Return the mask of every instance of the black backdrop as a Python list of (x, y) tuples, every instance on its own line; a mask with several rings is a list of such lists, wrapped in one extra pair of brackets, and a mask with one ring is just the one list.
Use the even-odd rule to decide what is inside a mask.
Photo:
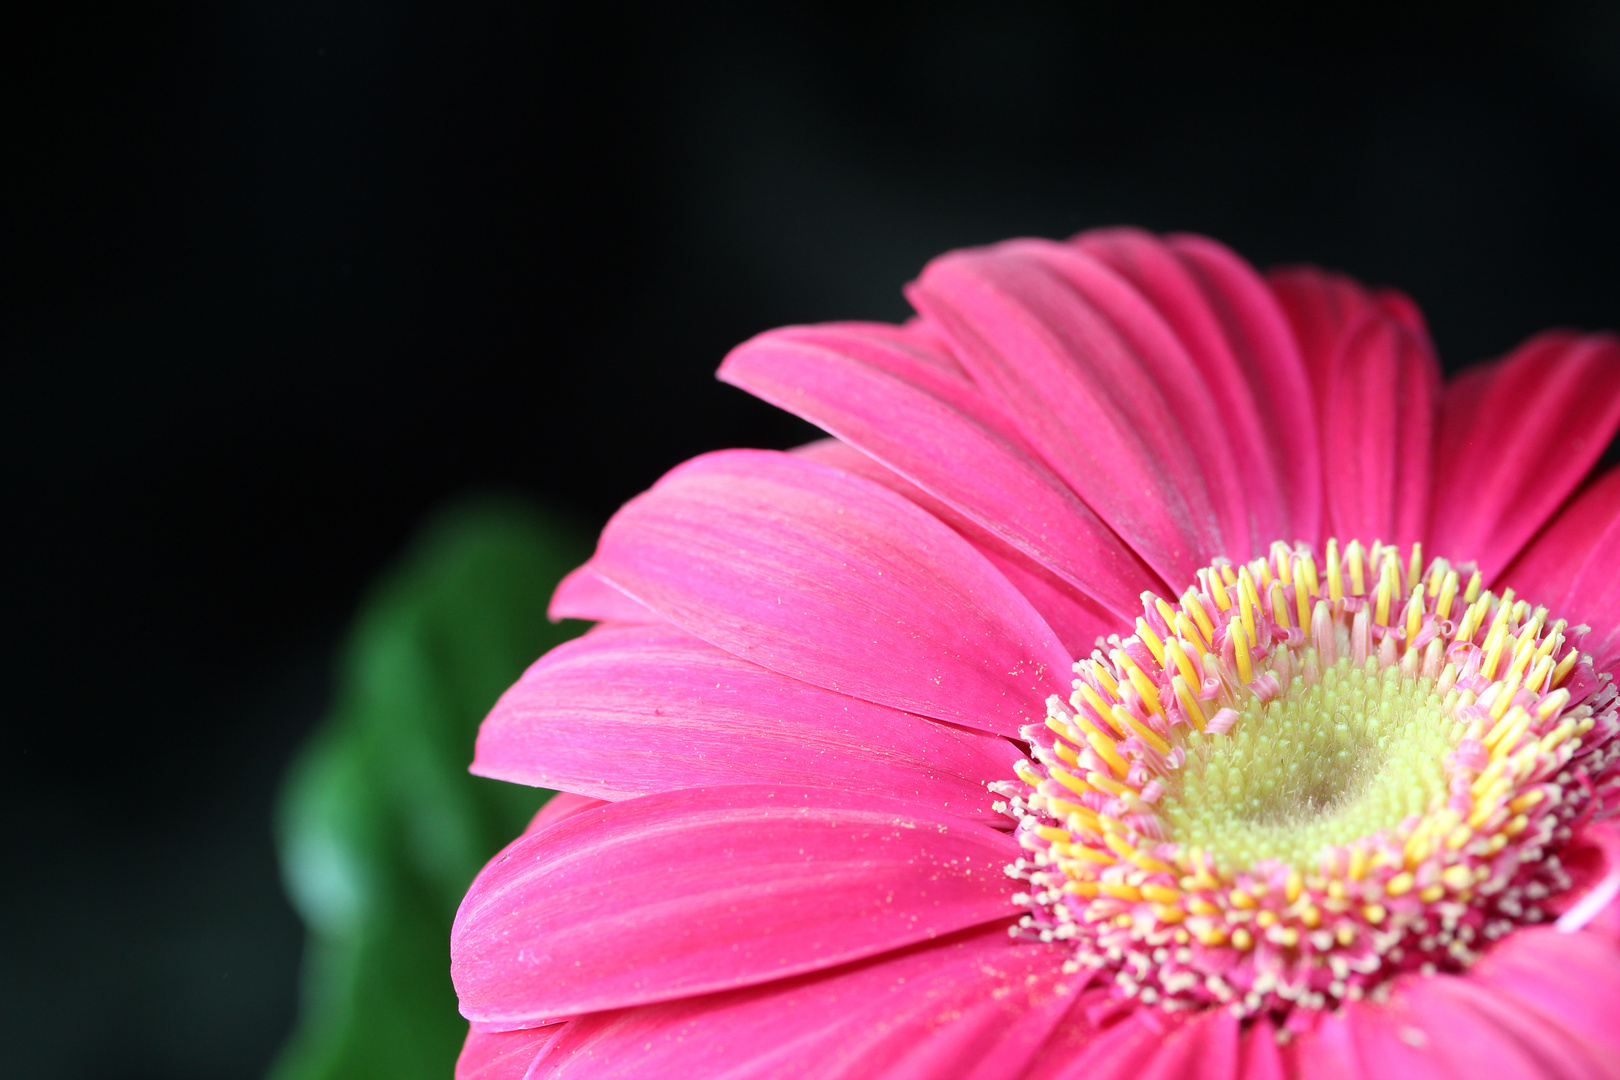
[(1486, 4), (1190, 12), (1123, 4), (776, 4), (653, 12), (599, 5), (245, 0), (212, 6), (51, 7), (4, 27), (0, 328), (4, 420), (3, 637), (0, 654), (0, 1043), (18, 1077), (248, 1077), (260, 1073), (292, 1020), (299, 929), (276, 883), (268, 813), (280, 768), (322, 708), (329, 649), (365, 585), (434, 506), (489, 487), (527, 492), (595, 523), (681, 458), (724, 445), (788, 446), (808, 430), (709, 378), (727, 346), (771, 324), (845, 317), (901, 318), (900, 284), (949, 246), (1119, 222), (1211, 232), (1260, 263), (1313, 260), (1407, 289), (1424, 307), (1448, 367), (1496, 354), (1544, 325), (1620, 326), (1620, 7)]

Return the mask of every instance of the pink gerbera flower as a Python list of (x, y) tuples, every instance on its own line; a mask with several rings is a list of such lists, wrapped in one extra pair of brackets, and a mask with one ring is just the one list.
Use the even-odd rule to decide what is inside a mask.
[(1620, 791), (1614, 668), (1620, 654), (1620, 472), (1582, 487), (1620, 422), (1620, 343), (1554, 332), (1444, 385), (1420, 315), (1406, 298), (1311, 269), (1257, 273), (1213, 241), (1109, 229), (1060, 243), (1024, 240), (939, 257), (907, 292), (919, 315), (905, 325), (839, 324), (771, 331), (734, 350), (719, 375), (834, 436), (793, 453), (729, 450), (685, 462), (614, 516), (593, 559), (559, 587), (552, 611), (601, 625), (539, 660), (484, 722), (474, 772), (563, 791), (472, 885), (453, 932), (454, 980), (471, 1029), (458, 1077), (919, 1077), (960, 1078), (1620, 1076), (1620, 835), (1605, 819)]

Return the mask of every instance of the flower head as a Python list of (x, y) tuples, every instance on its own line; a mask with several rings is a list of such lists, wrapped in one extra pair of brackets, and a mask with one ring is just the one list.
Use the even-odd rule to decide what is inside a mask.
[(1109, 229), (1062, 243), (1022, 241), (941, 256), (907, 292), (919, 315), (906, 325), (841, 324), (770, 331), (733, 351), (720, 377), (818, 424), (833, 437), (791, 453), (726, 451), (687, 461), (614, 516), (593, 559), (560, 586), (552, 611), (601, 624), (539, 660), (485, 721), (473, 771), (565, 791), (476, 880), (455, 923), (453, 971), (471, 1031), (459, 1076), (1058, 1077), (1158, 1076), (1606, 1075), (1620, 1057), (1620, 1028), (1604, 1004), (1620, 996), (1620, 836), (1606, 820), (1620, 788), (1620, 721), (1611, 671), (1620, 660), (1620, 473), (1584, 484), (1620, 421), (1620, 343), (1551, 333), (1444, 386), (1418, 310), (1403, 297), (1309, 269), (1260, 275), (1213, 241)]

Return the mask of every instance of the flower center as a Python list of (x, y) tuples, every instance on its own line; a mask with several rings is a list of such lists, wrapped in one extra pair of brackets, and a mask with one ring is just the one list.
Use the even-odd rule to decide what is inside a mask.
[(1547, 917), (1537, 902), (1571, 884), (1555, 855), (1620, 757), (1615, 687), (1577, 650), (1579, 632), (1515, 596), (1482, 590), (1479, 572), (1438, 558), (1424, 571), (1419, 547), (1403, 560), (1395, 547), (1329, 541), (1320, 567), (1312, 549), (1274, 544), (1269, 557), (1239, 566), (1217, 560), (1175, 604), (1147, 593), (1133, 637), (1110, 637), (1076, 667), (1071, 701), (1049, 700), (1045, 725), (1025, 728), (1033, 759), (1019, 768), (1019, 782), (994, 784), (1029, 856), (1008, 869), (1031, 888), (1014, 899), (1031, 907), (1014, 933), (1075, 944), (1074, 965), (1112, 972), (1118, 993), (1172, 1009), (1226, 1003), (1242, 1016), (1268, 1010), (1288, 1019), (1381, 989), (1395, 973), (1463, 968), (1491, 941), (1518, 925)]
[(1228, 735), (1185, 733), (1186, 761), (1174, 775), (1158, 813), (1172, 840), (1209, 851), (1219, 866), (1232, 871), (1270, 858), (1306, 867), (1323, 848), (1346, 845), (1422, 812), (1447, 790), (1442, 755), (1453, 747), (1449, 737), (1454, 724), (1431, 685), (1401, 677), (1398, 667), (1369, 672), (1341, 658), (1307, 689), (1303, 684), (1266, 703), (1251, 697)]

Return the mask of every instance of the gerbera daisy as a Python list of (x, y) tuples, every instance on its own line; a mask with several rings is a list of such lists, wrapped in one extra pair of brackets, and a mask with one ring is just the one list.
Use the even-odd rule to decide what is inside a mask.
[(473, 771), (564, 792), (477, 878), (454, 924), (453, 974), (470, 1031), (458, 1076), (503, 1077), (1303, 1077), (1620, 1075), (1620, 836), (1604, 819), (1620, 793), (1614, 665), (1620, 658), (1620, 473), (1585, 483), (1620, 422), (1620, 342), (1551, 332), (1444, 385), (1420, 313), (1405, 297), (1308, 268), (1262, 275), (1212, 240), (1107, 229), (1063, 243), (1023, 240), (937, 258), (906, 293), (919, 314), (906, 325), (840, 324), (769, 331), (728, 355), (719, 376), (818, 425), (833, 437), (791, 453), (727, 450), (681, 464), (612, 518), (593, 558), (559, 587), (552, 612), (601, 624), (539, 660), (484, 722)]

